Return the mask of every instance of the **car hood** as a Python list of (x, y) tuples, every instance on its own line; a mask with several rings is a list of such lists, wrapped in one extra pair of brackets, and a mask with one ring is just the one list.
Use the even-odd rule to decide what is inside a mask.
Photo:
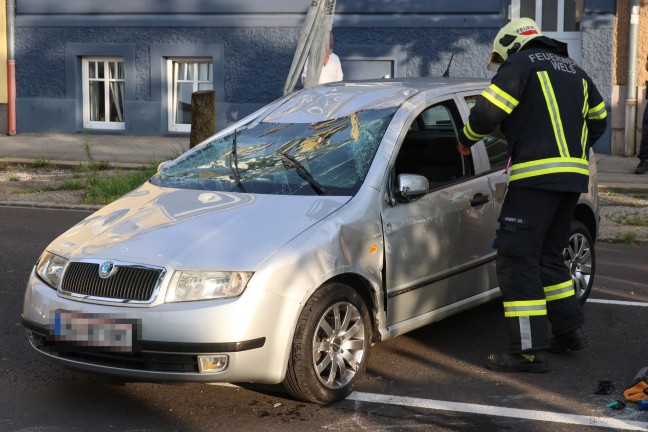
[(56, 239), (48, 248), (51, 252), (75, 259), (108, 259), (185, 269), (254, 270), (275, 251), (296, 236), (346, 203), (350, 197), (334, 197), (263, 195), (163, 188), (147, 183), (138, 189), (93, 214)]

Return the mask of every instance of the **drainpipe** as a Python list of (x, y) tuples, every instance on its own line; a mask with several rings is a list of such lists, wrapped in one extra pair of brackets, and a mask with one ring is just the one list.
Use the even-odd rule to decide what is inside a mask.
[(6, 4), (7, 34), (7, 74), (8, 96), (8, 105), (7, 109), (8, 117), (7, 135), (12, 136), (16, 134), (16, 76), (14, 44), (14, 28), (15, 6), (15, 0), (7, 0)]
[(630, 0), (630, 18), (628, 48), (627, 81), (626, 113), (625, 115), (625, 135), (624, 156), (631, 156), (635, 155), (636, 137), (637, 92), (636, 80), (637, 62), (637, 44), (639, 16), (639, 0)]

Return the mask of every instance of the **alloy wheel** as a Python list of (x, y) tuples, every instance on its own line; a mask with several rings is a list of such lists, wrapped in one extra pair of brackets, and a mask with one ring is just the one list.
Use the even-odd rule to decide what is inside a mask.
[(341, 302), (333, 305), (323, 314), (316, 328), (313, 338), (313, 365), (320, 382), (325, 386), (331, 389), (338, 389), (347, 385), (353, 378), (360, 367), (368, 341), (365, 340), (364, 322), (360, 313), (353, 304), (346, 302)]
[(593, 262), (591, 246), (589, 241), (586, 236), (579, 232), (574, 232), (570, 237), (568, 245), (564, 251), (565, 263), (569, 269), (572, 277), (577, 298), (581, 298), (587, 292), (593, 272), (592, 269)]

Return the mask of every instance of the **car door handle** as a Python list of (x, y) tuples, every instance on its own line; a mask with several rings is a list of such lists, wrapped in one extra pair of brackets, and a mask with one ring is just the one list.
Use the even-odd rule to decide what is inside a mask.
[(489, 195), (484, 195), (480, 193), (475, 194), (470, 202), (471, 206), (474, 207), (486, 204), (490, 199)]

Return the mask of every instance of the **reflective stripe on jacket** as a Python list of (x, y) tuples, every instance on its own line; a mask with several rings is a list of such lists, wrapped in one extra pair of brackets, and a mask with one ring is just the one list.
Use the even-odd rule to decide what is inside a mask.
[(587, 192), (589, 148), (601, 137), (607, 125), (607, 113), (603, 99), (588, 75), (567, 55), (566, 45), (561, 42), (542, 36), (532, 40), (503, 63), (487, 88), (480, 94), (460, 135), (460, 140), (467, 148), (490, 133), (499, 125), (507, 140), (509, 153), (512, 158), (509, 187), (527, 187), (576, 192)]

